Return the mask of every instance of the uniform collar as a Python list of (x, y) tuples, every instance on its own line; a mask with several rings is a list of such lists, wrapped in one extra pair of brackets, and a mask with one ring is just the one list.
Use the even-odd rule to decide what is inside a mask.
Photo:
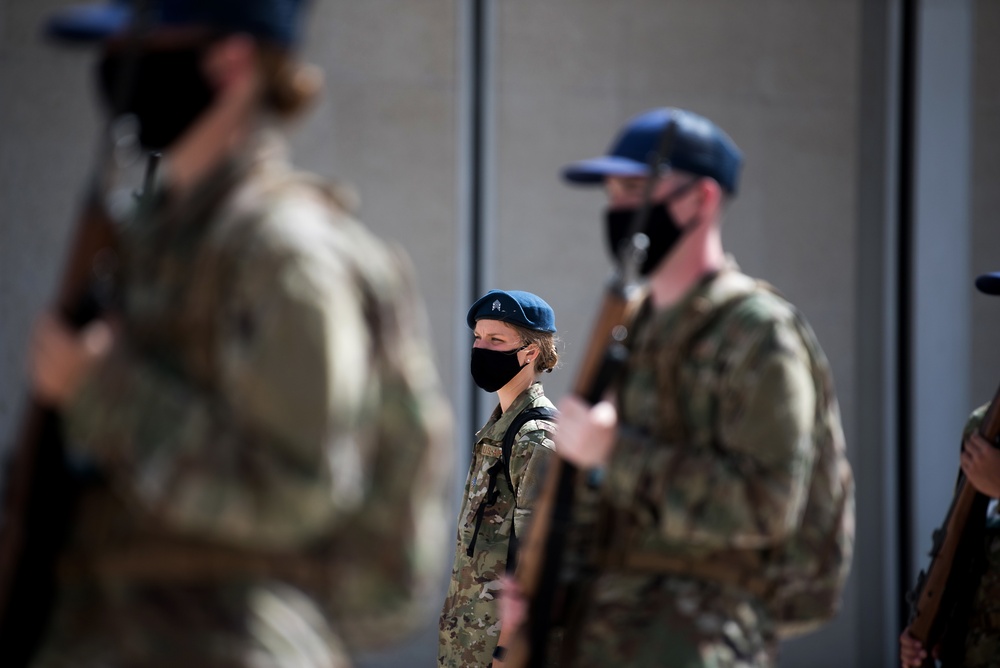
[(477, 440), (486, 439), (501, 441), (514, 417), (530, 406), (539, 398), (544, 396), (543, 386), (540, 381), (536, 381), (513, 400), (506, 412), (501, 412), (499, 404), (494, 410), (488, 422), (476, 434)]
[[(242, 145), (237, 151), (225, 159), (209, 173), (183, 198), (174, 197), (168, 187), (160, 191), (151, 203), (156, 216), (171, 225), (197, 224), (212, 214), (234, 189), (239, 184), (254, 175), (289, 170), (287, 145), (280, 133), (271, 124), (263, 123)], [(169, 163), (165, 166), (169, 171)]]

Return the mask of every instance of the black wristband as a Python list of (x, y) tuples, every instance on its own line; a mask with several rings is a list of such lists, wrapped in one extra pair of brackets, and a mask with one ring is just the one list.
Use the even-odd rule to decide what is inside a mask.
[(492, 658), (504, 661), (507, 651), (505, 647), (498, 645), (494, 650), (492, 654)]

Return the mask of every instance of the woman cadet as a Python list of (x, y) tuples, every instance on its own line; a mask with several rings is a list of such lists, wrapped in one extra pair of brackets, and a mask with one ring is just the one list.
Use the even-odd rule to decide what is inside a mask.
[(497, 392), (498, 404), (486, 424), (478, 431), (458, 522), (457, 543), (450, 584), (439, 623), (439, 665), (460, 668), (488, 665), (502, 660), (504, 635), (499, 618), (498, 598), (502, 575), (514, 571), (518, 538), (525, 536), (533, 499), (542, 480), (545, 465), (552, 453), (556, 413), (553, 405), (545, 396), (538, 374), (551, 371), (557, 364), (554, 314), (548, 303), (530, 292), (493, 290), (473, 303), (466, 319), (475, 336), (471, 358), (471, 372), (476, 385), (488, 392)]

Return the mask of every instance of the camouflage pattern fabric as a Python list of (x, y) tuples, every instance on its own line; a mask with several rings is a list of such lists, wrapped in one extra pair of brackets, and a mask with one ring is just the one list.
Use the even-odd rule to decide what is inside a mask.
[(651, 576), (610, 573), (601, 576), (591, 590), (587, 609), (578, 629), (568, 636), (576, 639), (572, 648), (565, 648), (558, 664), (584, 668), (606, 668), (612, 666), (625, 666), (679, 668), (712, 667), (752, 668), (774, 665), (773, 640), (767, 616), (759, 602), (743, 593), (711, 583), (682, 577)]
[(85, 490), (60, 575), (58, 609), (36, 666), (341, 667), (354, 646), (379, 646), (414, 628), (430, 611), (412, 600), (432, 598), (446, 549), (446, 498), (450, 473), (449, 422), (428, 347), (422, 311), (405, 258), (370, 235), (348, 212), (337, 194), (287, 167), (280, 141), (264, 133), (181, 202), (160, 195), (121, 232), (125, 268), (121, 344), (87, 381), (64, 417), (75, 456), (94, 465), (101, 475)]
[[(786, 301), (731, 268), (700, 283), (676, 306), (657, 312), (645, 307), (634, 326), (632, 352), (618, 393), (619, 437), (601, 486), (607, 508), (602, 551), (582, 605), (571, 612), (561, 664), (577, 666), (765, 667), (774, 665), (779, 630), (765, 595), (783, 584), (776, 579), (789, 568), (801, 578), (831, 556), (801, 549), (809, 520), (822, 519), (828, 526), (834, 505), (853, 521), (853, 492), (828, 365), (806, 325)], [(753, 283), (737, 300), (724, 298), (726, 281)], [(812, 488), (829, 492), (830, 477), (836, 479), (836, 497), (825, 499)], [(833, 557), (850, 559), (851, 540)], [(846, 576), (846, 565), (836, 562), (837, 574)]]
[[(969, 614), (964, 631), (964, 640), (957, 638), (964, 646), (964, 657), (960, 664), (962, 668), (1000, 668), (1000, 508), (994, 503), (990, 506), (986, 521), (983, 548), (984, 568), (969, 610)], [(984, 405), (975, 410), (970, 417), (963, 432), (963, 441), (980, 426), (989, 405)], [(951, 664), (944, 662), (946, 668)]]
[(515, 417), (529, 407), (554, 407), (544, 395), (542, 385), (536, 382), (524, 392), (501, 414), (499, 406), (477, 434), (458, 523), (457, 541), (451, 579), (439, 624), (439, 665), (455, 668), (490, 666), (500, 631), (497, 597), (501, 578), (506, 572), (507, 555), (512, 523), (518, 537), (525, 537), (533, 502), (544, 476), (545, 465), (553, 448), (554, 422), (546, 420), (529, 420), (519, 431), (511, 452), (510, 471), (514, 487), (512, 491), (503, 473), (497, 476), (499, 495), (496, 502), (485, 509), (472, 556), (467, 553), (475, 532), (477, 512), (486, 499), (490, 468), (500, 460), (503, 437)]
[(986, 561), (985, 570), (980, 580), (972, 606), (965, 639), (965, 656), (963, 664), (964, 668), (1000, 668), (1000, 518), (994, 509), (987, 526), (987, 533), (984, 547)]

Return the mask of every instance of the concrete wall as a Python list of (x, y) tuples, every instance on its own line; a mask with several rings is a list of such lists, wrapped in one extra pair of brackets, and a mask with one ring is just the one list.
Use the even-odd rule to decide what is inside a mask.
[(971, 286), (968, 265), (970, 240), (969, 194), (973, 3), (965, 0), (931, 0), (921, 3), (917, 47), (920, 66), (917, 70), (913, 167), (913, 266), (910, 278), (912, 311), (912, 383), (899, 391), (908, 393), (912, 401), (909, 515), (913, 528), (909, 546), (911, 563), (923, 567), (932, 544), (932, 532), (940, 525), (953, 495), (957, 445), (956, 429), (962, 426), (971, 406), (968, 396)]
[(40, 19), (59, 2), (5, 2), (0, 6), (0, 200), (3, 220), (0, 226), (0, 406), (0, 443), (8, 440), (22, 392), (21, 384), (25, 344), (34, 313), (53, 291), (58, 257), (62, 254), (95, 143), (96, 121), (89, 83), (90, 53), (74, 50), (56, 51), (39, 40)]
[[(1000, 271), (1000, 226), (998, 219), (1000, 205), (1000, 150), (1000, 88), (996, 65), (1000, 60), (1000, 44), (994, 37), (1000, 33), (1000, 4), (991, 0), (978, 0), (975, 9), (972, 118), (971, 217), (971, 269), (969, 279), (982, 273)], [(997, 344), (1000, 333), (1000, 300), (975, 292), (972, 299), (971, 402), (976, 405), (989, 401), (995, 393), (1000, 382), (1000, 348)]]

